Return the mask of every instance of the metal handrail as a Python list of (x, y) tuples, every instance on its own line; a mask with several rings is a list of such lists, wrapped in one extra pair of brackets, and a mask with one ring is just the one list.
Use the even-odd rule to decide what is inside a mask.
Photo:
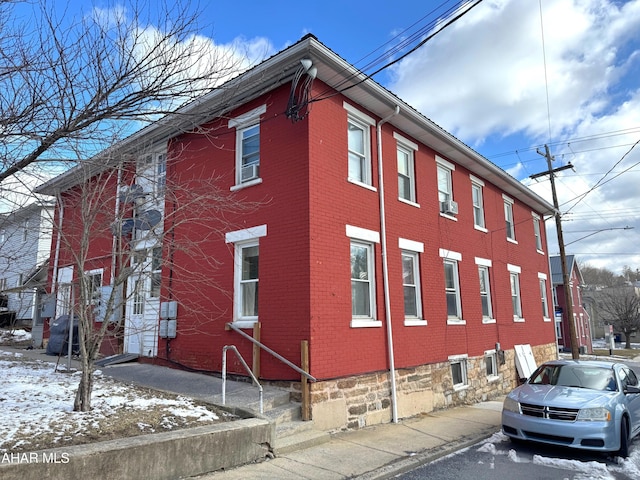
[(227, 350), (233, 350), (240, 361), (253, 380), (254, 383), (258, 386), (259, 392), (259, 410), (260, 414), (264, 414), (263, 407), (263, 388), (260, 384), (235, 346), (231, 345), (225, 345), (223, 348), (222, 371), (222, 404), (225, 405), (226, 401), (226, 354)]
[(313, 382), (317, 382), (316, 378), (311, 375), (296, 365), (274, 351), (267, 347), (263, 344), (254, 338), (247, 334), (238, 327), (231, 323), (227, 323), (228, 327), (237, 332), (250, 341), (273, 356)]

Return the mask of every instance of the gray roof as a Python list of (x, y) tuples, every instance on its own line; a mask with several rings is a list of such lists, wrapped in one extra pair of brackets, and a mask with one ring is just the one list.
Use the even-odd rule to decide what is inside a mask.
[[(549, 258), (551, 275), (552, 279), (552, 285), (558, 285), (563, 284), (562, 271), (562, 264), (560, 256), (550, 256)], [(576, 267), (578, 276), (582, 281), (577, 263), (576, 263), (574, 255), (566, 255), (566, 261), (568, 269), (570, 276), (573, 269)]]

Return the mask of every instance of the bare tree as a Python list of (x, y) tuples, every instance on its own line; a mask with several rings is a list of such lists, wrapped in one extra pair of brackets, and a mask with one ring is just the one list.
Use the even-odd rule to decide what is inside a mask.
[(589, 287), (610, 287), (624, 284), (624, 278), (617, 276), (611, 271), (605, 268), (600, 268), (587, 264), (580, 264), (580, 271), (585, 283)]
[[(0, 188), (9, 189), (27, 171), (44, 180), (57, 168), (57, 173), (72, 167), (71, 183), (58, 195), (67, 212), (76, 211), (76, 223), (65, 220), (64, 228), (56, 232), (60, 242), (60, 259), (75, 267), (74, 281), (55, 287), (68, 289), (71, 316), (78, 316), (82, 375), (74, 406), (75, 410), (90, 410), (94, 364), (104, 338), (122, 336), (122, 315), (125, 304), (137, 295), (131, 279), (137, 275), (148, 275), (149, 258), (138, 261), (139, 252), (132, 248), (132, 236), (145, 235), (160, 249), (162, 265), (182, 250), (191, 258), (216, 263), (205, 255), (201, 245), (221, 230), (225, 212), (240, 212), (254, 207), (219, 189), (213, 177), (191, 181), (189, 192), (167, 179), (162, 198), (154, 198), (155, 205), (145, 205), (146, 199), (120, 199), (116, 186), (133, 182), (136, 161), (149, 146), (138, 144), (136, 152), (120, 150), (121, 141), (153, 122), (169, 120), (173, 129), (209, 136), (199, 125), (203, 112), (193, 116), (179, 107), (205, 94), (249, 65), (246, 59), (229, 50), (216, 48), (209, 39), (200, 35), (200, 12), (181, 0), (154, 4), (150, 14), (134, 1), (85, 10), (74, 16), (56, 9), (46, 0), (31, 2), (17, 14), (24, 2), (0, 0)], [(207, 237), (190, 240), (186, 246), (169, 235), (186, 222), (195, 223), (208, 221)], [(112, 260), (108, 278), (99, 283), (92, 271), (97, 251)], [(156, 224), (141, 217), (141, 213), (159, 209), (162, 221)], [(205, 280), (193, 275), (193, 283)], [(225, 111), (234, 105), (224, 105)]]
[(614, 326), (614, 331), (623, 333), (625, 337), (625, 348), (631, 348), (631, 336), (640, 329), (640, 296), (637, 288), (630, 286), (609, 288), (598, 292), (596, 307), (600, 313), (602, 318), (605, 322)]
[(199, 13), (181, 1), (154, 4), (153, 14), (145, 14), (133, 0), (125, 4), (121, 2), (105, 8), (92, 8), (75, 16), (57, 11), (45, 0), (14, 12), (24, 2), (0, 0), (0, 183), (33, 163), (62, 159), (81, 160), (97, 153), (124, 136), (210, 90), (222, 81), (238, 73), (240, 59), (233, 52), (215, 48), (210, 41), (199, 35)]

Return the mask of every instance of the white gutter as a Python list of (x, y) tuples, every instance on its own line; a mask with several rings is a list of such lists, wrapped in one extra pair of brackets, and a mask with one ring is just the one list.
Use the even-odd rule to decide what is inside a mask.
[(382, 262), (385, 310), (390, 376), (392, 401), (391, 399), (392, 411), (392, 419), (393, 423), (398, 423), (397, 402), (397, 391), (395, 377), (395, 365), (392, 332), (391, 311), (389, 291), (388, 265), (387, 254), (385, 201), (383, 176), (382, 147), (381, 126), (400, 113), (400, 107), (396, 105), (394, 112), (381, 120), (377, 124), (377, 147), (378, 163), (379, 191), (381, 235)]

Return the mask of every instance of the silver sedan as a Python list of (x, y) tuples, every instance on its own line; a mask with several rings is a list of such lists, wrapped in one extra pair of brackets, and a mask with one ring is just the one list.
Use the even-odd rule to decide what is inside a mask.
[(594, 361), (558, 360), (541, 364), (525, 383), (509, 393), (504, 402), (502, 413), (502, 430), (508, 436), (515, 439), (527, 440), (581, 449), (611, 452), (623, 457), (628, 456), (631, 439), (640, 432), (640, 383), (634, 372), (625, 364)]

